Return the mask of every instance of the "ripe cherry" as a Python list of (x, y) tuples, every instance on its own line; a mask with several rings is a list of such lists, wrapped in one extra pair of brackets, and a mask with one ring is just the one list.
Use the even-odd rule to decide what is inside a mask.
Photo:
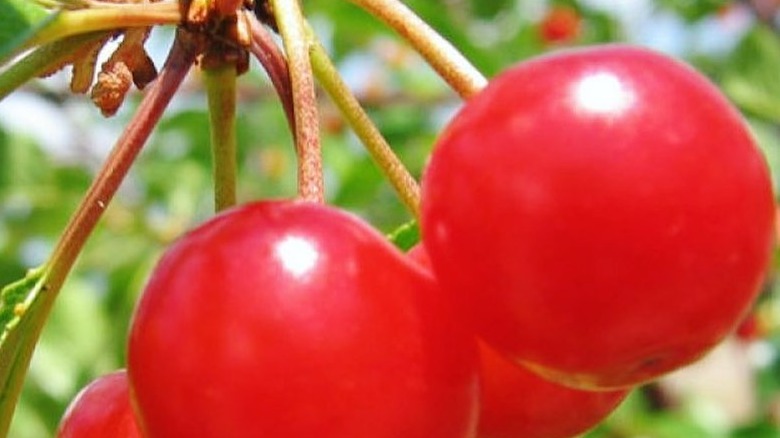
[(546, 379), (505, 358), (484, 344), (480, 342), (481, 380), (481, 406), (478, 430), (480, 438), (570, 438), (590, 430), (601, 422), (620, 405), (629, 391), (624, 389), (611, 391), (587, 391), (566, 387)]
[(570, 42), (578, 37), (580, 33), (582, 19), (579, 13), (571, 7), (558, 5), (550, 8), (538, 25), (538, 30), (539, 36), (544, 43), (551, 44), (560, 44)]
[[(592, 428), (605, 419), (626, 397), (628, 390), (605, 391), (586, 391), (570, 388), (545, 379), (503, 357), (480, 341), (480, 410), (478, 430), (478, 438), (568, 438), (582, 433)], [(430, 262), (423, 245), (418, 245), (409, 250), (409, 256), (426, 269), (430, 269)]]
[(132, 409), (126, 372), (122, 370), (98, 378), (83, 389), (70, 404), (61, 420), (57, 433), (57, 438), (142, 438)]
[(168, 250), (153, 272), (134, 316), (129, 342), (129, 373), (144, 427), (150, 438), (163, 437), (369, 437), (472, 437), (476, 426), (478, 386), (475, 341), (452, 315), (432, 276), (411, 262), (379, 234), (354, 216), (318, 204), (278, 201), (249, 204), (223, 213), (184, 236)]
[(436, 275), (482, 338), (508, 356), (566, 384), (589, 388), (619, 388), (643, 382), (698, 359), (731, 331), (749, 308), (762, 282), (772, 248), (774, 203), (768, 168), (743, 119), (711, 83), (686, 65), (650, 50), (619, 45), (560, 52), (524, 62), (496, 77), (484, 91), (467, 103), (440, 137), (423, 180), (422, 235)]
[(766, 330), (757, 312), (754, 310), (747, 314), (745, 318), (739, 323), (734, 333), (737, 339), (746, 342), (750, 342), (758, 340), (767, 335)]

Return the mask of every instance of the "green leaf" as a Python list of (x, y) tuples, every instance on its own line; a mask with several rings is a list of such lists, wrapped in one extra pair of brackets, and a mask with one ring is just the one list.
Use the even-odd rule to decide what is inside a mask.
[(29, 297), (36, 292), (43, 275), (44, 270), (40, 268), (29, 271), (24, 278), (6, 286), (0, 292), (0, 326), (3, 330), (0, 334), (0, 355), (2, 355), (3, 348), (9, 332), (17, 325), (19, 320), (23, 315), (25, 307)]
[(38, 332), (42, 326), (41, 315), (46, 315), (45, 311), (41, 313), (40, 300), (35, 300), (44, 288), (46, 273), (46, 268), (38, 268), (28, 272), (26, 277), (3, 288), (0, 292), (0, 325), (2, 329), (0, 336), (0, 436), (6, 436), (15, 408), (25, 376), (26, 367), (34, 348)]
[(773, 31), (760, 25), (748, 33), (740, 43), (729, 62), (721, 80), (721, 84), (725, 92), (742, 110), (766, 120), (774, 122), (780, 122), (780, 85), (777, 68), (780, 63), (780, 43)]
[(0, 0), (0, 35), (0, 60), (3, 60), (21, 48), (25, 42), (57, 15), (46, 9), (39, 4), (32, 0)]
[(493, 19), (498, 15), (503, 12), (511, 11), (511, 7), (514, 6), (514, 2), (507, 0), (494, 0), (490, 1), (478, 0), (472, 0), (470, 3), (471, 12), (477, 17), (484, 19)]
[(410, 249), (420, 241), (420, 232), (419, 227), (416, 221), (412, 220), (402, 225), (392, 232), (387, 236), (390, 241), (400, 249), (403, 251), (407, 251)]
[(669, 9), (682, 18), (691, 23), (701, 20), (715, 13), (722, 8), (727, 6), (729, 2), (725, 0), (687, 0), (683, 1), (677, 0), (661, 0), (658, 2), (663, 7)]

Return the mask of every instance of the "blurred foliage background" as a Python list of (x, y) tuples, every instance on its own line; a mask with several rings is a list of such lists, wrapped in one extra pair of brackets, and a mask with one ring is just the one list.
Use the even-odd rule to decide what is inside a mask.
[[(193, 71), (109, 208), (63, 290), (34, 357), (10, 436), (16, 438), (51, 437), (67, 403), (82, 386), (98, 375), (123, 366), (125, 338), (130, 315), (150, 269), (165, 246), (188, 228), (210, 216), (213, 210), (208, 124), (204, 94), (197, 71)], [(780, 169), (780, 2), (773, 0), (733, 1), (705, 0), (592, 0), (570, 1), (516, 0), (409, 0), (405, 2), (459, 48), (488, 77), (511, 64), (540, 53), (565, 47), (619, 41), (647, 45), (688, 61), (714, 80), (749, 119), (776, 178)], [(137, 104), (140, 92), (133, 93), (115, 118), (103, 119), (86, 97), (68, 94), (66, 72), (30, 83), (0, 103), (0, 284), (8, 284), (45, 260), (64, 225)], [(590, 433), (589, 437), (780, 437), (780, 299), (775, 281), (770, 278), (753, 314), (734, 337), (697, 365), (638, 390), (602, 425)], [(381, 24), (348, 1), (303, 1), (306, 13), (331, 52), (345, 78), (406, 164), (418, 177), (438, 133), (461, 102), (412, 50)], [(295, 165), (291, 138), (280, 106), (263, 71), (255, 64), (240, 80), (238, 133), (240, 148), (240, 200), (295, 195)], [(411, 218), (323, 93), (321, 107), (328, 201), (359, 214), (387, 233)], [(156, 29), (148, 46), (159, 67), (172, 39), (171, 29)]]

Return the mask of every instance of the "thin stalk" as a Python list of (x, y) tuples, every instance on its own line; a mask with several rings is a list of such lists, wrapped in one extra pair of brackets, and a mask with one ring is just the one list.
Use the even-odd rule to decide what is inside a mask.
[(21, 50), (49, 43), (70, 36), (89, 32), (122, 29), (132, 27), (144, 27), (156, 25), (179, 24), (182, 20), (179, 3), (171, 1), (148, 3), (119, 3), (115, 4), (107, 3), (107, 7), (60, 11), (51, 21), (24, 44)]
[(258, 21), (256, 17), (251, 17), (249, 20), (251, 37), (250, 50), (261, 64), (268, 75), (279, 97), (285, 112), (289, 127), (293, 133), (295, 128), (294, 112), (291, 81), (286, 59), (284, 55), (274, 40), (272, 35), (264, 25)]
[(168, 104), (189, 70), (197, 54), (197, 45), (190, 34), (179, 30), (173, 47), (159, 76), (145, 95), (134, 116), (118, 140), (115, 147), (101, 171), (93, 182), (85, 197), (64, 233), (53, 253), (50, 281), (55, 284), (65, 277), (83, 244), (118, 188), (122, 180), (159, 120)]
[(236, 190), (237, 168), (236, 109), (236, 80), (237, 74), (235, 65), (225, 64), (218, 67), (205, 69), (203, 71), (207, 94), (211, 131), (211, 142), (213, 162), (213, 174), (215, 189), (215, 211), (221, 211), (236, 204), (237, 200)]
[(39, 47), (15, 63), (0, 74), (0, 100), (4, 99), (9, 94), (29, 80), (41, 74), (52, 66), (60, 64), (65, 61), (74, 53), (86, 45), (106, 37), (107, 32), (92, 32), (86, 34), (76, 35)]
[(305, 21), (298, 0), (270, 0), (286, 52), (292, 88), (295, 124), (294, 136), (298, 158), (298, 187), (299, 197), (306, 200), (323, 203), (324, 189), (318, 111), (314, 81), (311, 68), (308, 43), (306, 38)]
[(7, 434), (10, 422), (35, 345), (57, 295), (85, 243), (145, 142), (190, 68), (198, 52), (197, 45), (189, 35), (180, 31), (162, 71), (143, 99), (135, 115), (117, 142), (111, 154), (90, 187), (87, 193), (67, 226), (44, 269), (37, 297), (30, 301), (19, 323), (4, 341), (4, 345), (15, 345), (14, 359), (7, 369), (2, 370), (5, 385), (0, 406), (0, 437)]
[(95, 3), (90, 0), (32, 0), (36, 3), (44, 7), (49, 8), (65, 8), (69, 9), (82, 8), (89, 7), (90, 3)]
[(325, 49), (309, 27), (308, 34), (310, 40), (312, 67), (317, 80), (337, 106), (355, 133), (359, 137), (374, 160), (387, 177), (402, 201), (413, 216), (419, 220), (420, 208), (420, 188), (417, 182), (394, 152), (386, 140), (367, 114), (342, 78), (327, 54)]
[(388, 25), (409, 42), (453, 89), (463, 98), (466, 99), (478, 93), (487, 83), (487, 79), (450, 43), (405, 5), (398, 0), (350, 0)]

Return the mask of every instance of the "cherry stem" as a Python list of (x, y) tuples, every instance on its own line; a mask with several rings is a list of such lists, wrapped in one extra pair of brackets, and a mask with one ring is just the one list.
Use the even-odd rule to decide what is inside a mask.
[(93, 32), (73, 36), (39, 47), (11, 66), (0, 74), (0, 102), (16, 89), (32, 78), (38, 76), (52, 67), (62, 63), (81, 48), (93, 42), (99, 41), (106, 36), (107, 32)]
[(213, 163), (213, 174), (215, 189), (215, 211), (221, 211), (236, 204), (237, 200), (236, 189), (237, 160), (236, 117), (236, 82), (237, 72), (234, 64), (227, 63), (216, 67), (203, 69), (203, 75), (206, 88), (211, 130), (211, 140)]
[(309, 50), (305, 29), (305, 21), (298, 0), (270, 0), (275, 19), (278, 25), (287, 57), (291, 83), (295, 122), (294, 137), (298, 159), (298, 196), (309, 201), (324, 202), (324, 189), (319, 124), (319, 118), (314, 80), (310, 63)]
[(7, 372), (11, 379), (0, 404), (0, 436), (4, 436), (9, 425), (5, 423), (5, 411), (16, 405), (25, 375), (37, 340), (57, 295), (85, 243), (159, 119), (193, 63), (200, 49), (200, 43), (188, 33), (180, 30), (165, 65), (157, 79), (149, 88), (132, 120), (127, 126), (66, 227), (44, 269), (38, 296), (30, 302), (12, 334), (16, 333), (25, 339), (18, 341), (19, 347)]
[(57, 284), (65, 277), (78, 253), (119, 186), (162, 114), (192, 65), (201, 43), (191, 34), (185, 31), (179, 30), (172, 49), (158, 78), (153, 82), (138, 108), (133, 118), (123, 132), (103, 167), (93, 182), (80, 206), (72, 218), (52, 255), (52, 260), (50, 282)]
[(270, 31), (261, 23), (256, 18), (252, 17), (249, 21), (251, 38), (250, 49), (251, 53), (256, 57), (268, 75), (279, 97), (285, 112), (290, 130), (294, 132), (295, 126), (294, 111), (291, 82), (286, 58), (276, 43)]
[(397, 0), (350, 0), (391, 27), (410, 43), (451, 87), (464, 99), (470, 98), (486, 86), (487, 80), (455, 47), (439, 34), (404, 4)]
[(390, 182), (409, 211), (415, 218), (419, 220), (420, 200), (420, 186), (392, 149), (389, 144), (367, 114), (340, 75), (323, 46), (309, 26), (307, 32), (310, 42), (313, 71), (319, 83), (329, 95), (356, 134)]
[(148, 3), (106, 3), (107, 7), (59, 11), (51, 21), (20, 47), (20, 51), (61, 39), (69, 36), (96, 31), (122, 29), (132, 27), (145, 27), (154, 25), (179, 24), (182, 20), (179, 3), (174, 1), (163, 1)]

